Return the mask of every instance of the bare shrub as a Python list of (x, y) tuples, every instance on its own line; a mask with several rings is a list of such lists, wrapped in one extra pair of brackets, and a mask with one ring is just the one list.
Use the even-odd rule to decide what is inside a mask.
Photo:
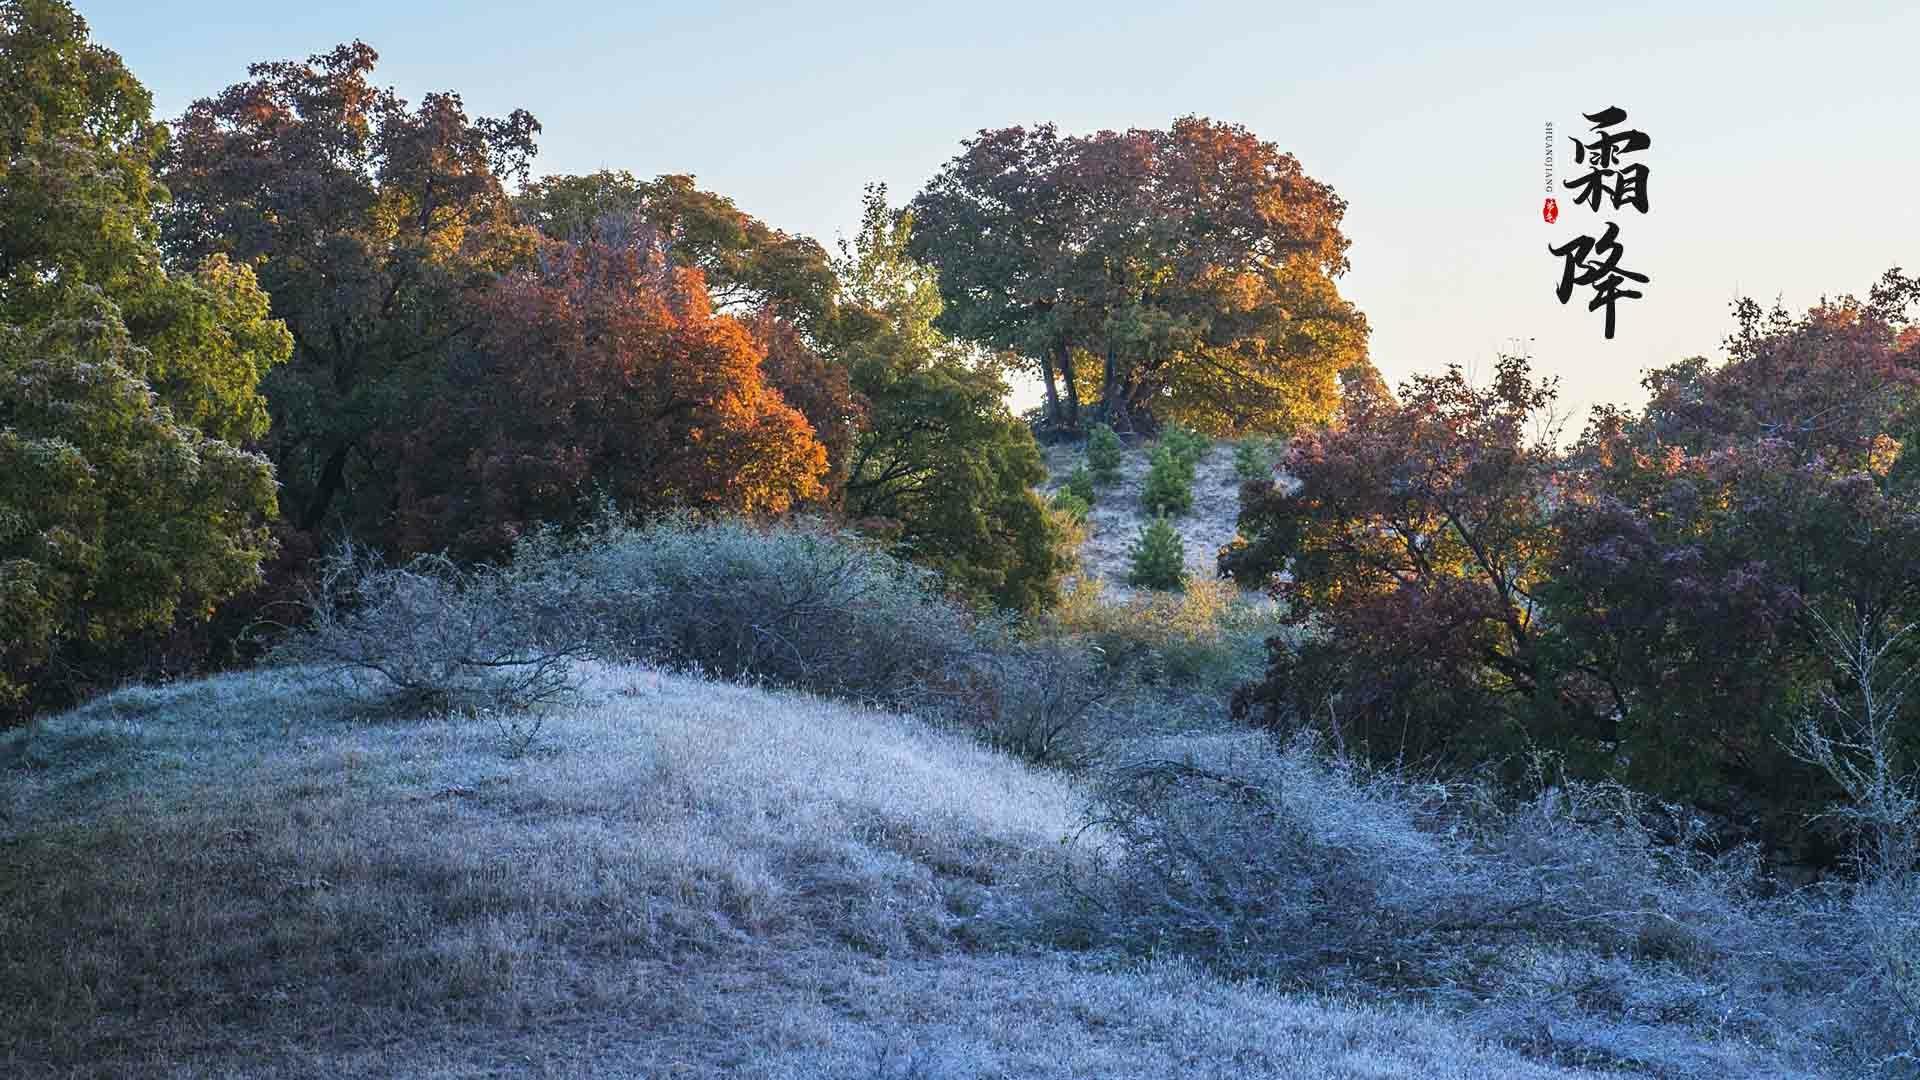
[(985, 642), (981, 648), (955, 654), (946, 668), (924, 682), (914, 706), (974, 734), (988, 744), (1036, 764), (1080, 768), (1096, 760), (1104, 744), (1110, 702), (1123, 691), (1119, 681), (1101, 672), (1093, 653), (1084, 644), (1063, 638), (1021, 642), (1006, 639)]
[(1708, 857), (1693, 846), (1706, 826), (1616, 786), (1542, 781), (1537, 795), (1516, 804), (1493, 796), (1490, 784), (1423, 783), (1329, 759), (1309, 743), (1280, 748), (1243, 736), (1168, 741), (1183, 752), (1144, 757), (1105, 776), (1087, 821), (1091, 834), (1118, 852), (1105, 870), (1073, 882), (1074, 903), (1055, 928), (1067, 939), (1143, 952), (1191, 955), (1218, 970), (1317, 990), (1414, 995), (1471, 1017), (1482, 1034), (1567, 1063), (1643, 1069), (1662, 1075), (1748, 1076), (1794, 1061), (1819, 1072), (1841, 1063), (1886, 1075), (1911, 1071), (1913, 1036), (1893, 973), (1912, 962), (1920, 936), (1911, 897), (1888, 889), (1773, 891), (1752, 848)]
[(1838, 914), (1852, 929), (1860, 973), (1851, 996), (1858, 1007), (1852, 1025), (1855, 1046), (1882, 1072), (1897, 1067), (1920, 1074), (1920, 774), (1899, 748), (1903, 708), (1918, 669), (1904, 661), (1915, 628), (1855, 609), (1854, 618), (1832, 621), (1810, 606), (1807, 611), (1848, 693), (1825, 687), (1791, 730), (1787, 744), (1794, 756), (1819, 768), (1843, 790), (1848, 801), (1825, 812), (1855, 834), (1860, 886)]
[[(521, 713), (560, 700), (574, 690), (574, 663), (587, 655), (589, 635), (575, 582), (496, 566), (461, 567), (441, 555), (420, 556), (394, 567), (365, 547), (346, 542), (326, 558), (306, 599), (307, 625), (282, 643), (277, 658), (356, 676), (397, 712)], [(524, 732), (524, 721), (511, 721), (514, 732)]]

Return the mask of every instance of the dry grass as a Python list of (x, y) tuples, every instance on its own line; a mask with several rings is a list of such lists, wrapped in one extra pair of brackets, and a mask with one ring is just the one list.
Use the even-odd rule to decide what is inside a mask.
[(508, 759), (486, 723), (371, 719), (328, 680), (283, 669), (114, 695), (0, 746), (0, 1076), (676, 1076), (854, 1077), (1551, 1076), (1423, 1014), (1332, 1005), (1223, 984), (1181, 966), (1115, 967), (1042, 949), (1028, 933), (1033, 906), (1068, 860), (1101, 859), (1101, 849), (1059, 843), (1079, 823), (1082, 795), (1067, 781), (897, 716), (631, 668), (591, 668), (583, 702), (548, 718), (546, 749)]

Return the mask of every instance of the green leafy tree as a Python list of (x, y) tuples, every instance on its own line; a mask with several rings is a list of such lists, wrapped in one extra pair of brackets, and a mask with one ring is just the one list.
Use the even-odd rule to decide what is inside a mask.
[(1109, 425), (1095, 423), (1091, 428), (1086, 449), (1087, 466), (1091, 471), (1094, 481), (1101, 486), (1110, 486), (1120, 479), (1123, 449), (1121, 440)]
[(1045, 479), (1045, 469), (1032, 434), (1003, 404), (1007, 388), (999, 369), (934, 329), (943, 304), (933, 275), (906, 255), (912, 217), (888, 209), (883, 187), (868, 190), (862, 230), (839, 262), (842, 308), (829, 335), (831, 352), (847, 363), (853, 386), (867, 404), (867, 429), (857, 438), (843, 487), (847, 515), (894, 536), (903, 553), (942, 572), (953, 586), (978, 600), (1014, 610), (1033, 610), (1053, 604), (1064, 567), (1046, 508), (1032, 489)]
[(249, 270), (213, 256), (191, 273), (167, 273), (156, 245), (154, 162), (165, 141), (164, 129), (150, 120), (150, 97), (113, 53), (89, 42), (85, 21), (57, 0), (0, 2), (0, 111), (8, 152), (0, 163), (0, 504), (0, 709), (28, 704), (34, 684), (72, 645), (103, 644), (192, 615), (255, 582), (271, 544), (265, 523), (276, 507), (272, 469), (235, 443), (261, 435), (267, 418), (257, 387), (263, 372), (286, 357), (291, 345)]
[(1137, 538), (1129, 547), (1129, 584), (1154, 589), (1173, 590), (1183, 588), (1187, 579), (1184, 544), (1177, 530), (1166, 516), (1157, 516), (1142, 526)]

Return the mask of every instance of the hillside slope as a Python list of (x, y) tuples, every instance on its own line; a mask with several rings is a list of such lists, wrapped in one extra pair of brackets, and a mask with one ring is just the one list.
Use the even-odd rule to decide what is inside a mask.
[(1081, 825), (1081, 797), (1071, 783), (898, 716), (632, 668), (595, 668), (584, 702), (549, 718), (528, 753), (513, 757), (490, 722), (367, 716), (325, 679), (270, 671), (117, 694), (0, 743), (0, 1074), (10, 1075), (276, 1076), (1069, 1077), (1571, 1077), (1475, 1042), (1428, 1013), (1294, 998), (1215, 980), (1180, 964), (1139, 965), (1050, 948), (1038, 927), (1060, 875), (1100, 859), (1098, 845), (1060, 843)]
[[(1127, 584), (1130, 561), (1127, 551), (1150, 516), (1140, 504), (1152, 443), (1128, 445), (1123, 452), (1121, 480), (1101, 492), (1088, 517), (1088, 536), (1081, 549), (1082, 569), (1103, 584), (1107, 597), (1123, 601), (1137, 591)], [(1207, 579), (1216, 576), (1216, 553), (1237, 534), (1239, 476), (1235, 472), (1233, 443), (1219, 442), (1196, 464), (1193, 510), (1172, 520), (1184, 543), (1188, 573)], [(1063, 487), (1069, 475), (1084, 461), (1083, 444), (1077, 442), (1048, 445), (1043, 452), (1050, 477), (1043, 491), (1049, 498)]]

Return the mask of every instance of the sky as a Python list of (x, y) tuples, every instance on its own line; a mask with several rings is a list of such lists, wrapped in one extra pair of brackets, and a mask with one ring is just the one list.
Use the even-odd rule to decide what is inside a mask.
[[(884, 181), (896, 204), (910, 197), (979, 129), (1052, 121), (1069, 133), (1160, 127), (1188, 114), (1241, 124), (1289, 153), (1346, 199), (1351, 267), (1340, 288), (1370, 319), (1372, 359), (1391, 382), (1454, 364), (1484, 374), (1500, 352), (1526, 350), (1540, 372), (1560, 378), (1563, 407), (1575, 420), (1596, 402), (1636, 403), (1642, 371), (1695, 355), (1719, 356), (1734, 298), (1744, 295), (1802, 310), (1825, 296), (1864, 292), (1890, 266), (1919, 271), (1920, 84), (1912, 76), (1920, 3), (1357, 4), (1325, 9), (1267, 1), (1169, 4), (1027, 2), (662, 5), (582, 0), (280, 4), (223, 0), (77, 0), (98, 41), (120, 52), (166, 117), (244, 77), (248, 62), (305, 57), (358, 37), (381, 52), (376, 79), (408, 96), (454, 89), (477, 116), (528, 108), (544, 126), (536, 172), (686, 172), (774, 226), (833, 244), (857, 227), (863, 185)], [(1556, 180), (1575, 177), (1570, 136), (1587, 132), (1580, 114), (1618, 105), (1648, 137), (1649, 211), (1591, 212), (1560, 190), (1558, 224), (1542, 222), (1545, 123), (1556, 125)], [(1620, 224), (1621, 265), (1649, 276), (1642, 299), (1622, 301), (1610, 342), (1583, 288), (1563, 307), (1554, 296), (1562, 261), (1546, 249), (1610, 221)]]

